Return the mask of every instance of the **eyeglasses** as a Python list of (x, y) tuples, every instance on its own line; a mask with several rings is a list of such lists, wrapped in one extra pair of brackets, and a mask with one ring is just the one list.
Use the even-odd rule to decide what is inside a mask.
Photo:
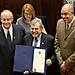
[(29, 13), (25, 13), (25, 15), (27, 15), (31, 16), (33, 14)]

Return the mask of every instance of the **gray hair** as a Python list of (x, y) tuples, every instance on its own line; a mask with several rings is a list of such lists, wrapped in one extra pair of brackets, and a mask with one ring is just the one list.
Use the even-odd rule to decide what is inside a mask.
[(41, 28), (43, 28), (43, 25), (42, 20), (36, 17), (31, 21), (30, 25), (33, 26), (34, 24), (34, 27), (37, 22), (39, 23)]
[(6, 9), (2, 11), (0, 17), (1, 17), (5, 14), (3, 13), (8, 14), (8, 12), (11, 17), (12, 18), (13, 18), (13, 14), (10, 10)]

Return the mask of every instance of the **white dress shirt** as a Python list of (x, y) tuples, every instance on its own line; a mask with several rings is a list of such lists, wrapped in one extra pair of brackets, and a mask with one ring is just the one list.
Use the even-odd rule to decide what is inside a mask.
[[(37, 38), (37, 43), (36, 47), (40, 47), (41, 39), (41, 35), (43, 34), (40, 34)], [(35, 44), (35, 37), (33, 40), (32, 46), (36, 45)]]
[[(70, 23), (67, 24), (69, 25), (68, 30), (70, 28), (75, 19), (75, 15), (74, 17)], [(67, 28), (67, 27), (66, 26), (66, 28)]]
[(4, 32), (7, 39), (7, 31), (9, 30), (11, 38), (11, 41), (13, 41), (13, 31), (12, 24), (9, 29), (4, 28), (3, 24), (2, 27), (4, 31)]

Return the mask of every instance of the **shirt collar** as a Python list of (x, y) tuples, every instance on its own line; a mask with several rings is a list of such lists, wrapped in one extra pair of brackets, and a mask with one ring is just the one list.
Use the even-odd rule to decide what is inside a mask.
[(9, 29), (4, 28), (3, 24), (2, 23), (2, 27), (4, 31), (6, 38), (7, 36), (7, 31), (9, 30), (11, 37), (12, 40), (13, 38), (12, 39), (13, 36), (13, 29), (12, 24)]
[(75, 16), (74, 16), (71, 22), (67, 25), (69, 25), (69, 28), (74, 21), (75, 19)]
[(9, 29), (6, 29), (3, 25), (2, 23), (2, 27), (4, 31), (9, 31), (7, 30), (11, 31), (12, 29), (12, 24)]

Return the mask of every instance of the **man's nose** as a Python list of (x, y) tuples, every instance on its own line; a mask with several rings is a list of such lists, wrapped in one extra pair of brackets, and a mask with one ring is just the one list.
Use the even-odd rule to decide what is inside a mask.
[(33, 33), (34, 32), (37, 30), (33, 29)]

